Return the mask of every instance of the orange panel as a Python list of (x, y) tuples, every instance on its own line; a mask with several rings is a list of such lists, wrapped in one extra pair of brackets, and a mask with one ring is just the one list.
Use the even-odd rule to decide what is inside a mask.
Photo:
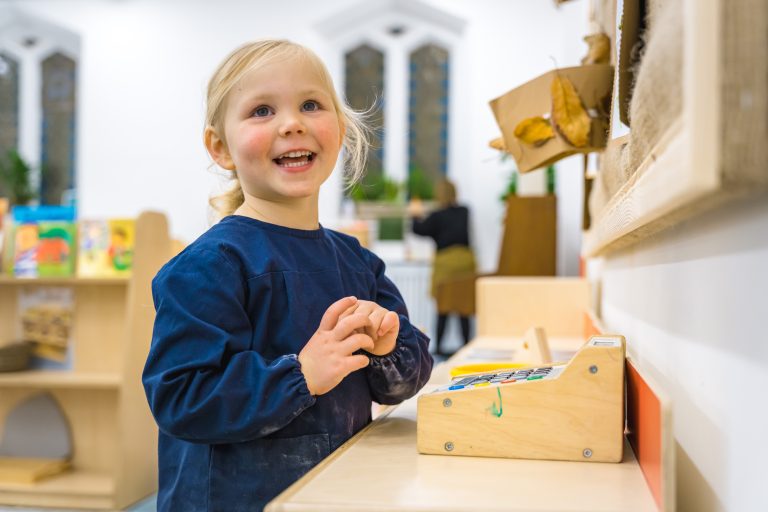
[(590, 336), (598, 335), (602, 334), (602, 332), (595, 323), (592, 316), (588, 312), (584, 312), (584, 330), (583, 335), (585, 340), (589, 340)]
[(662, 490), (662, 467), (661, 463), (662, 443), (661, 404), (659, 400), (628, 359), (627, 362), (627, 437), (637, 458), (648, 485), (660, 510), (663, 509)]

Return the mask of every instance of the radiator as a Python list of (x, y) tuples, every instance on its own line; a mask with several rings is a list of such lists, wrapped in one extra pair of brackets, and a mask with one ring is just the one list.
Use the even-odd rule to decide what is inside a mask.
[(397, 262), (387, 264), (387, 275), (398, 288), (405, 301), (408, 310), (411, 323), (429, 336), (434, 338), (435, 320), (435, 305), (430, 293), (431, 262)]

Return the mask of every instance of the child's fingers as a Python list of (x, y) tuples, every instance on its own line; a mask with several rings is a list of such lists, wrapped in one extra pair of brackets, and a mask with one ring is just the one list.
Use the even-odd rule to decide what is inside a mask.
[(360, 313), (355, 313), (340, 320), (333, 329), (333, 335), (338, 340), (342, 340), (348, 337), (357, 330), (360, 329), (364, 330), (365, 328), (370, 326), (370, 320), (368, 316)]
[(380, 333), (380, 327), (383, 320), (387, 311), (386, 309), (380, 307), (376, 307), (378, 308), (369, 313), (369, 317), (371, 320), (371, 331), (376, 338)]
[(345, 297), (335, 302), (330, 306), (327, 309), (320, 322), (319, 329), (326, 330), (330, 330), (334, 329), (338, 322), (340, 316), (357, 302), (357, 298), (353, 296)]
[(357, 300), (353, 305), (348, 308), (339, 315), (339, 320), (340, 320), (354, 313), (359, 309), (361, 305), (361, 301)]
[(368, 365), (370, 361), (368, 357), (364, 355), (353, 355), (345, 358), (345, 363), (348, 373), (364, 368)]
[(399, 317), (396, 312), (391, 311), (387, 311), (382, 320), (378, 331), (378, 335), (381, 336), (390, 331), (396, 328), (399, 328)]
[(349, 355), (361, 349), (368, 351), (374, 350), (374, 343), (371, 337), (365, 334), (353, 334), (347, 338), (341, 341), (341, 350), (343, 354)]

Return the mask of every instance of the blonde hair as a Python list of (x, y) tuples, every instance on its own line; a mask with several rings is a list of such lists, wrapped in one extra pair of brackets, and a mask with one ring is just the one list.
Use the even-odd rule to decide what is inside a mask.
[(437, 183), (436, 190), (436, 201), (438, 202), (439, 206), (444, 208), (456, 204), (456, 189), (454, 184), (450, 181), (446, 179), (442, 179)]
[[(228, 96), (234, 85), (247, 73), (257, 67), (276, 60), (291, 58), (302, 58), (317, 71), (331, 98), (334, 107), (345, 128), (345, 133), (343, 142), (344, 160), (343, 165), (348, 188), (359, 181), (363, 173), (368, 151), (370, 130), (365, 120), (368, 113), (355, 111), (338, 97), (331, 77), (325, 65), (313, 51), (301, 45), (285, 40), (271, 40), (267, 39), (248, 43), (231, 52), (218, 67), (210, 79), (207, 88), (206, 128), (211, 127), (226, 145), (224, 126), (224, 120)], [(222, 216), (230, 215), (244, 203), (244, 195), (235, 171), (230, 174), (230, 179), (234, 182), (226, 192), (209, 200), (210, 206)]]

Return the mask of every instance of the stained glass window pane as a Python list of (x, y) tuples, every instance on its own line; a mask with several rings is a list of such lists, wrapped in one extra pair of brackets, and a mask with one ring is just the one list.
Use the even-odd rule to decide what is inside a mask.
[(42, 133), (41, 156), (42, 177), (41, 182), (41, 204), (61, 204), (72, 198), (75, 187), (75, 149), (76, 139), (75, 120), (76, 98), (76, 62), (64, 55), (57, 53), (45, 59), (42, 64), (43, 89), (42, 94)]
[(449, 54), (447, 50), (433, 44), (429, 44), (419, 48), (410, 54), (409, 109), (409, 174), (416, 172), (423, 172), (429, 180), (435, 183), (447, 173), (448, 110), (449, 90)]
[[(0, 158), (4, 158), (8, 150), (18, 148), (19, 86), (19, 67), (17, 62), (8, 54), (0, 52)], [(0, 182), (0, 196), (7, 195), (4, 184)]]
[(370, 149), (362, 186), (370, 186), (375, 182), (379, 181), (383, 174), (384, 134), (384, 112), (383, 105), (384, 83), (384, 54), (369, 45), (363, 45), (345, 54), (345, 93), (348, 104), (355, 110), (367, 110), (373, 107), (369, 121), (370, 126), (373, 131)]

